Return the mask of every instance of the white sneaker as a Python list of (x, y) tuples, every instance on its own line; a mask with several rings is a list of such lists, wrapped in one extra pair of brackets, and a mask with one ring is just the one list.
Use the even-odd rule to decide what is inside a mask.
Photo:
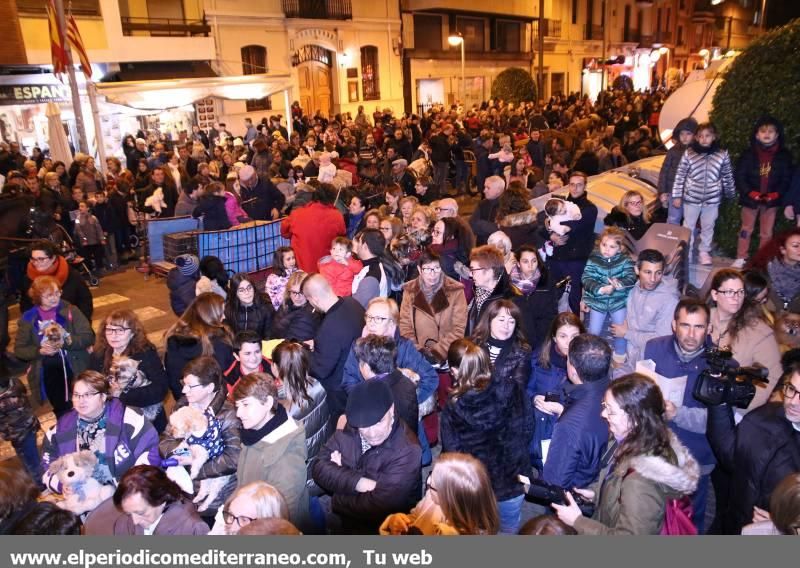
[(731, 265), (731, 268), (738, 269), (743, 269), (746, 263), (746, 259), (741, 258), (737, 258)]
[(710, 254), (707, 252), (700, 252), (699, 255), (699, 264), (708, 266), (713, 264), (712, 258)]

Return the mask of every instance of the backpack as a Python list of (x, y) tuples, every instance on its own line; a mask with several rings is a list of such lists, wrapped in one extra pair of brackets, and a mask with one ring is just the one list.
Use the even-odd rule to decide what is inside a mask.
[(664, 522), (660, 534), (668, 536), (693, 536), (698, 534), (697, 529), (692, 521), (692, 507), (690, 498), (686, 495), (679, 499), (668, 499), (666, 503)]

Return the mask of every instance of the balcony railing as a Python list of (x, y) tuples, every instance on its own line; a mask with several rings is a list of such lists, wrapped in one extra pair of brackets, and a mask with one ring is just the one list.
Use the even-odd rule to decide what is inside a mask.
[(672, 31), (657, 31), (655, 37), (655, 41), (658, 43), (668, 44), (672, 44), (673, 36)]
[(150, 36), (157, 37), (186, 37), (203, 36), (208, 37), (211, 29), (205, 19), (199, 20), (193, 20), (162, 18), (132, 17), (121, 17), (123, 35), (128, 36), (139, 35), (135, 32), (148, 32)]
[(597, 25), (588, 25), (588, 24), (584, 26), (584, 40), (602, 40), (604, 36), (604, 30), (603, 26)]
[(337, 20), (347, 20), (352, 19), (352, 8), (350, 0), (282, 0), (282, 6), (284, 14), (288, 18), (324, 19)]
[[(562, 23), (560, 20), (544, 19), (542, 21), (543, 25), (542, 26), (545, 38), (560, 38), (562, 35)], [(532, 21), (533, 27), (533, 34), (535, 38), (539, 38), (539, 19)]]
[(640, 37), (640, 32), (635, 29), (625, 29), (623, 32), (623, 42), (630, 43), (639, 43)]

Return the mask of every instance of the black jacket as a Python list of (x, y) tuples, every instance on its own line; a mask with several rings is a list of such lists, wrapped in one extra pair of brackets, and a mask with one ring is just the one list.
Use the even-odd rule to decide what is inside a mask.
[(516, 289), (511, 285), (507, 272), (503, 271), (502, 275), (490, 297), (485, 301), (479, 311), (475, 298), (471, 301), (468, 307), (468, 312), (467, 325), (464, 336), (468, 336), (472, 334), (481, 316), (486, 310), (491, 303), (497, 300), (505, 298), (514, 298), (518, 293)]
[(431, 160), (434, 164), (446, 162), (449, 163), (450, 159), (450, 144), (447, 136), (442, 133), (432, 137), (429, 142), (431, 149)]
[(500, 200), (498, 199), (485, 199), (481, 200), (470, 218), (470, 226), (475, 235), (477, 246), (485, 245), (490, 235), (498, 230), (496, 219)]
[[(67, 278), (62, 286), (62, 299), (68, 302), (76, 307), (85, 315), (87, 320), (91, 323), (93, 310), (93, 299), (90, 291), (87, 285), (75, 268), (70, 265)], [(27, 292), (31, 286), (32, 282), (26, 273), (22, 280), (22, 289), (24, 293), (20, 295), (20, 313), (23, 314), (34, 306)], [(63, 257), (59, 257), (59, 262), (67, 262)]]
[(301, 341), (306, 341), (314, 338), (321, 321), (318, 312), (315, 312), (310, 304), (306, 303), (305, 305), (298, 307), (292, 304), (287, 307), (282, 307), (276, 312), (273, 322), (270, 337), (274, 338), (295, 339)]
[(522, 315), (522, 327), (527, 339), (533, 350), (537, 351), (548, 334), (551, 323), (558, 313), (558, 301), (560, 294), (563, 290), (555, 288), (555, 282), (547, 275), (543, 275), (534, 291), (526, 295), (521, 293), (513, 297), (512, 300), (520, 310)]
[(412, 431), (416, 431), (419, 419), (418, 402), (416, 389), (416, 385), (400, 371), (396, 369), (384, 377), (376, 377), (372, 379), (384, 382), (390, 387), (394, 400), (396, 415), (406, 423)]
[(616, 205), (604, 218), (604, 224), (607, 226), (614, 226), (620, 228), (629, 233), (632, 238), (637, 241), (642, 238), (649, 228), (651, 224), (644, 221), (643, 217), (629, 218), (627, 214)]
[(196, 285), (200, 275), (199, 271), (192, 276), (187, 276), (181, 273), (177, 266), (168, 272), (167, 277), (167, 286), (169, 290), (169, 296), (171, 308), (176, 315), (180, 317), (196, 297)]
[[(383, 444), (363, 451), (359, 431), (348, 425), (342, 430), (337, 430), (319, 452), (312, 468), (313, 480), (332, 495), (332, 510), (341, 517), (344, 530), (352, 534), (377, 534), (379, 526), (389, 514), (409, 511), (419, 498), (421, 485), (421, 450), (414, 431), (401, 420), (395, 419), (391, 433)], [(361, 476), (376, 481), (376, 489), (362, 494), (355, 491), (355, 487)], [(337, 466), (330, 458), (335, 451), (341, 454), (341, 466)]]
[(327, 392), (332, 418), (343, 414), (346, 398), (342, 383), (343, 369), (351, 348), (353, 341), (361, 335), (364, 324), (364, 307), (351, 297), (340, 298), (325, 314), (314, 338), (314, 350), (310, 374), (319, 380)]
[(274, 308), (268, 297), (264, 296), (259, 304), (254, 302), (250, 307), (240, 306), (238, 310), (234, 312), (229, 296), (225, 311), (225, 321), (231, 328), (234, 335), (240, 331), (251, 330), (257, 332), (262, 339), (266, 339), (270, 338), (270, 332), (275, 314)]
[(281, 211), (285, 204), (285, 196), (275, 186), (269, 179), (259, 177), (258, 183), (252, 187), (247, 187), (243, 184), (240, 185), (240, 191), (243, 209), (252, 220), (272, 220), (271, 214), (272, 208)]
[[(578, 200), (567, 195), (567, 200), (576, 203), (581, 210), (582, 218), (577, 221), (569, 221), (562, 223), (572, 229), (567, 235), (568, 239), (566, 244), (554, 247), (552, 261), (580, 260), (584, 261), (588, 259), (594, 249), (595, 237), (594, 230), (598, 212), (596, 205), (589, 200), (585, 192)], [(538, 220), (545, 239), (549, 239), (549, 231), (544, 223), (546, 215), (544, 211), (539, 211)]]
[[(756, 208), (762, 205), (769, 207), (775, 207), (792, 204), (784, 202), (789, 191), (792, 177), (792, 155), (784, 146), (777, 150), (770, 165), (766, 194), (762, 194), (761, 189), (760, 161), (755, 143), (743, 153), (736, 168), (735, 177), (740, 205), (751, 208)], [(757, 192), (763, 201), (755, 199), (751, 192)]]
[[(178, 400), (183, 396), (182, 391), (183, 368), (192, 360), (202, 355), (202, 345), (198, 337), (173, 335), (167, 339), (164, 359), (165, 367), (169, 382), (169, 387), (175, 399)], [(214, 357), (224, 372), (234, 361), (233, 347), (220, 338), (214, 337), (211, 340), (214, 352)]]
[(724, 534), (740, 534), (742, 527), (752, 521), (754, 505), (768, 511), (770, 497), (774, 489), (787, 475), (800, 471), (800, 434), (786, 418), (782, 403), (769, 403), (747, 414), (737, 427), (734, 422), (733, 412), (729, 405), (712, 406), (708, 408), (707, 436), (719, 465), (731, 475), (730, 493), (728, 497), (728, 512), (722, 512)]
[(191, 215), (196, 218), (203, 217), (203, 229), (207, 231), (212, 231), (225, 230), (231, 228), (231, 224), (226, 212), (225, 205), (226, 198), (218, 195), (204, 195), (198, 200), (198, 204)]

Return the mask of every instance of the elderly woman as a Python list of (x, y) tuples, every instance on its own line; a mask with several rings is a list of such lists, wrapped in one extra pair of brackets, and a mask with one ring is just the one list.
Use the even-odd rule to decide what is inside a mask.
[(616, 226), (626, 231), (634, 240), (638, 240), (642, 238), (652, 224), (641, 193), (636, 190), (631, 190), (624, 193), (620, 201), (619, 205), (614, 207), (604, 219), (605, 226)]
[(147, 385), (122, 389), (115, 382), (111, 384), (111, 391), (124, 405), (144, 409), (158, 432), (163, 432), (167, 422), (162, 402), (168, 391), (168, 378), (161, 360), (154, 346), (148, 339), (143, 325), (134, 312), (126, 309), (112, 311), (101, 323), (93, 351), (90, 357), (89, 368), (107, 376), (111, 375), (118, 361), (127, 358), (137, 362), (137, 370), (142, 373)]
[(31, 364), (28, 376), (33, 405), (40, 407), (45, 400), (50, 402), (57, 417), (64, 415), (72, 408), (70, 389), (73, 378), (87, 368), (89, 357), (87, 349), (94, 341), (94, 333), (90, 324), (79, 309), (62, 299), (62, 292), (58, 280), (51, 276), (40, 276), (34, 280), (28, 293), (35, 306), (24, 312), (19, 320), (15, 345), (15, 357)]
[[(209, 458), (200, 469), (194, 481), (195, 495), (199, 490), (201, 481), (214, 478), (226, 478), (218, 480), (224, 485), (213, 500), (205, 507), (200, 510), (202, 517), (212, 519), (225, 500), (233, 491), (236, 486), (236, 475), (241, 446), (240, 434), (241, 423), (231, 402), (227, 400), (227, 390), (223, 385), (222, 371), (217, 361), (208, 355), (195, 358), (182, 369), (182, 397), (176, 402), (175, 411), (189, 405), (204, 413), (213, 429), (218, 430), (218, 438), (209, 454)], [(159, 448), (162, 456), (171, 457), (173, 452), (180, 444), (182, 440), (174, 438), (168, 429), (160, 441)], [(193, 459), (190, 455), (177, 455), (178, 465), (191, 466)]]
[(234, 492), (219, 511), (210, 534), (215, 535), (236, 535), (243, 528), (255, 520), (260, 519), (278, 518), (286, 520), (289, 516), (288, 507), (283, 497), (278, 490), (263, 481), (256, 481), (247, 485), (241, 486)]
[(467, 316), (467, 308), (463, 285), (446, 275), (443, 269), (440, 256), (432, 251), (424, 251), (418, 260), (419, 276), (405, 284), (400, 314), (399, 327), (401, 336), (413, 341), (418, 350), (429, 349), (444, 362), (451, 343), (464, 335)]
[[(98, 461), (93, 476), (102, 483), (116, 484), (129, 469), (140, 464), (161, 464), (158, 452), (158, 436), (152, 424), (144, 418), (139, 410), (126, 407), (118, 399), (110, 397), (110, 387), (105, 377), (96, 371), (87, 370), (78, 375), (72, 388), (71, 397), (75, 408), (59, 418), (55, 425), (46, 432), (43, 445), (43, 465), (47, 467), (61, 456), (84, 450), (93, 451)], [(56, 494), (61, 492), (60, 481), (48, 470), (43, 477), (43, 483)]]
[(767, 388), (756, 388), (756, 394), (747, 409), (737, 411), (743, 414), (765, 404), (782, 375), (781, 356), (775, 334), (766, 319), (764, 312), (759, 305), (745, 295), (744, 279), (739, 271), (732, 269), (724, 269), (717, 272), (712, 279), (708, 299), (712, 304), (710, 322), (710, 335), (713, 342), (719, 349), (731, 351), (733, 357), (740, 366), (749, 366), (758, 363), (769, 369)]
[(85, 524), (85, 534), (91, 536), (106, 535), (123, 536), (187, 536), (204, 535), (209, 532), (209, 528), (199, 515), (195, 506), (175, 482), (168, 478), (166, 473), (160, 468), (148, 465), (139, 465), (128, 470), (122, 478), (112, 498), (102, 504), (87, 517)]
[(469, 270), (472, 277), (474, 289), (474, 297), (469, 304), (466, 334), (469, 335), (474, 331), (479, 319), (492, 302), (505, 298), (511, 298), (516, 295), (506, 271), (505, 260), (502, 252), (494, 246), (485, 245), (472, 250), (470, 255)]

